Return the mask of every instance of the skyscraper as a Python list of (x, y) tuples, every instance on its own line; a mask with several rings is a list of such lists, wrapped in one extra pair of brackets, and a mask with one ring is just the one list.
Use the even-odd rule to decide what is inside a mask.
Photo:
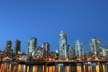
[(75, 55), (76, 57), (80, 57), (80, 58), (84, 56), (84, 49), (82, 44), (78, 39), (75, 43)]
[(9, 39), (6, 43), (6, 47), (4, 51), (6, 56), (11, 57), (12, 57), (13, 51), (12, 47), (12, 43)]
[(33, 53), (33, 50), (34, 52), (37, 46), (37, 39), (34, 37), (30, 39), (28, 43), (28, 53), (31, 54)]
[(6, 43), (6, 47), (7, 49), (11, 49), (12, 45), (12, 43), (9, 39)]
[(48, 42), (44, 42), (42, 45), (43, 50), (44, 54), (43, 52), (44, 56), (44, 57), (48, 57), (50, 52), (50, 46)]
[(15, 50), (17, 54), (20, 50), (21, 46), (21, 41), (20, 40), (16, 40), (15, 46)]
[(59, 35), (59, 58), (64, 59), (68, 58), (68, 52), (67, 54), (68, 51), (67, 46), (68, 48), (67, 43), (67, 34), (65, 32), (61, 31)]
[(68, 58), (70, 59), (74, 58), (75, 54), (74, 56), (74, 48), (72, 48), (69, 44), (68, 47)]
[(94, 38), (90, 40), (90, 48), (91, 56), (98, 56), (98, 51), (100, 47), (100, 40), (96, 38)]

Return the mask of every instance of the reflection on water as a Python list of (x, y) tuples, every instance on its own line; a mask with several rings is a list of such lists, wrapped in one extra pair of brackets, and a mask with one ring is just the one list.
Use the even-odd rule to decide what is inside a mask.
[(92, 72), (92, 66), (88, 66), (88, 71), (91, 72)]
[(93, 64), (89, 65), (85, 64), (81, 65), (82, 64), (74, 65), (61, 65), (59, 64), (50, 66), (46, 65), (22, 65), (20, 64), (16, 65), (12, 64), (8, 64), (4, 63), (5, 64), (0, 64), (0, 72), (107, 72), (108, 71), (108, 67), (107, 64), (104, 63), (100, 64)]
[(97, 66), (96, 64), (96, 72), (100, 72), (100, 70), (98, 69), (100, 69), (98, 64)]

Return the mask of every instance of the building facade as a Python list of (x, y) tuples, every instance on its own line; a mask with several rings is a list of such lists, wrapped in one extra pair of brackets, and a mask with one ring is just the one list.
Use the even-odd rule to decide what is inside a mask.
[(19, 51), (20, 53), (21, 45), (21, 41), (20, 40), (16, 40), (15, 45), (15, 51), (17, 55), (18, 53)]
[(68, 58), (68, 52), (67, 39), (67, 34), (65, 32), (61, 31), (59, 35), (59, 57), (60, 59), (64, 59)]
[(5, 58), (6, 56), (11, 58), (13, 55), (12, 42), (13, 41), (8, 40), (6, 43), (6, 47), (4, 51), (5, 53)]
[(49, 57), (50, 53), (50, 44), (47, 42), (45, 42), (42, 44), (43, 52), (44, 57)]
[(79, 58), (84, 57), (84, 50), (83, 45), (78, 39), (75, 43), (75, 48), (74, 46), (75, 50), (75, 56), (77, 57), (81, 57)]
[(94, 38), (90, 40), (90, 52), (92, 57), (98, 56), (100, 45), (100, 40), (95, 38)]
[(73, 59), (75, 55), (74, 48), (72, 48), (69, 44), (68, 46), (68, 57), (69, 59)]
[(28, 43), (28, 54), (34, 55), (32, 54), (34, 50), (35, 52), (37, 45), (37, 39), (33, 37), (33, 38), (30, 39)]

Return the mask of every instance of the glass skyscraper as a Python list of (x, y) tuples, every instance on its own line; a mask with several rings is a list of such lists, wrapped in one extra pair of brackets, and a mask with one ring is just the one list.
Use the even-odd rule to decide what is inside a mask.
[(94, 56), (92, 57), (97, 56), (98, 56), (98, 51), (100, 47), (100, 40), (95, 38), (94, 38), (90, 40), (90, 51), (91, 49), (90, 53), (91, 51), (91, 56)]
[(34, 52), (37, 46), (37, 39), (33, 37), (33, 38), (30, 39), (28, 43), (28, 53), (31, 54), (33, 53), (33, 50)]
[(82, 44), (78, 39), (75, 43), (75, 55), (76, 57), (80, 57), (80, 58), (84, 56), (84, 49)]
[(66, 59), (68, 56), (68, 52), (67, 54), (68, 51), (67, 46), (68, 48), (67, 43), (67, 34), (65, 32), (61, 31), (59, 35), (59, 58), (62, 59)]

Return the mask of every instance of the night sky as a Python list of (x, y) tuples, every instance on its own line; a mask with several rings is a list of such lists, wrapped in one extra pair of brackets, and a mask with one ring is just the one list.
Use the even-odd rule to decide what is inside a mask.
[(61, 30), (62, 30), (67, 33), (68, 37), (68, 43), (73, 47), (76, 40), (80, 40), (83, 42), (85, 50), (88, 51), (89, 49), (89, 41), (90, 39), (95, 37), (99, 38), (102, 42), (102, 44), (101, 45), (105, 47), (108, 45), (108, 0), (0, 0), (0, 50), (2, 50), (5, 48), (6, 40), (12, 40), (14, 49), (15, 45), (14, 43), (16, 39), (18, 39), (22, 41), (22, 51), (27, 51), (27, 42), (31, 39), (29, 38), (34, 37), (38, 38), (38, 44), (40, 47), (42, 43), (47, 41), (50, 43), (51, 47), (51, 51), (55, 51), (59, 46), (59, 37), (58, 35)]

